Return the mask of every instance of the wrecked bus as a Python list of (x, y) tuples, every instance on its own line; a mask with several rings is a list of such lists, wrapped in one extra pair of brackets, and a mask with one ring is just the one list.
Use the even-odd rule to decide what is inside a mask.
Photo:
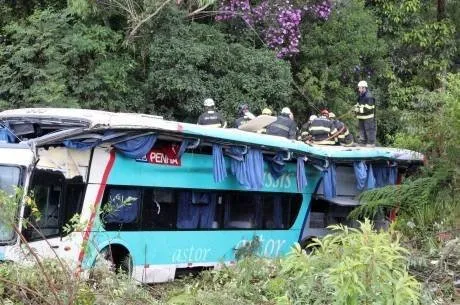
[(30, 253), (22, 245), (25, 241), (40, 258), (61, 257), (77, 269), (90, 270), (99, 258), (108, 260), (117, 268), (123, 269), (138, 281), (145, 283), (171, 281), (181, 272), (234, 263), (236, 252), (257, 237), (260, 243), (259, 255), (275, 257), (288, 253), (292, 245), (327, 233), (327, 224), (343, 221), (350, 208), (357, 204), (356, 196), (370, 185), (360, 189), (355, 186), (374, 177), (377, 167), (385, 178), (379, 182), (383, 185), (395, 183), (399, 169), (422, 164), (422, 155), (410, 151), (385, 148), (353, 148), (312, 146), (298, 141), (232, 129), (213, 129), (196, 125), (164, 120), (158, 116), (77, 109), (34, 108), (1, 111), (0, 150), (0, 188), (10, 195), (17, 186), (32, 196), (42, 217), (23, 224), (32, 211), (23, 199), (20, 203), (15, 223), (24, 241), (10, 225), (0, 219), (0, 261), (32, 261)]

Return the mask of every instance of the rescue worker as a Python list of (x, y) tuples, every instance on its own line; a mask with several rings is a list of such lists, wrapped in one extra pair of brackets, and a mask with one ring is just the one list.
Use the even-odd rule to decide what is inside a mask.
[(366, 81), (361, 81), (358, 83), (358, 87), (359, 95), (354, 110), (359, 123), (358, 125), (360, 136), (359, 143), (363, 145), (371, 146), (375, 146), (376, 136), (375, 104), (375, 100), (368, 89), (368, 85)]
[(266, 127), (266, 134), (278, 136), (285, 137), (289, 139), (295, 139), (297, 127), (295, 121), (290, 118), (290, 116), (292, 113), (288, 107), (285, 107), (281, 110), (281, 114), (277, 117), (276, 121)]
[(268, 108), (265, 108), (263, 109), (261, 114), (263, 115), (267, 115), (271, 116), (272, 115), (272, 111)]
[(335, 141), (331, 137), (336, 131), (334, 127), (333, 123), (329, 118), (329, 113), (326, 109), (321, 111), (321, 116), (313, 120), (309, 127), (308, 131), (312, 138), (314, 144), (318, 144), (325, 145), (334, 145)]
[(341, 145), (346, 146), (352, 146), (354, 143), (353, 135), (350, 133), (347, 127), (344, 123), (337, 119), (334, 113), (330, 112), (329, 115), (329, 119), (333, 122), (334, 128), (335, 129), (337, 130), (334, 138), (336, 142)]
[(236, 119), (234, 124), (237, 129), (240, 125), (241, 125), (255, 118), (255, 117), (249, 110), (249, 106), (246, 104), (240, 104), (238, 108), (238, 113), (239, 117)]
[(309, 132), (309, 128), (313, 120), (314, 120), (319, 117), (315, 116), (317, 115), (311, 115), (308, 121), (302, 125), (298, 139), (300, 141), (306, 142), (311, 141), (311, 136)]
[[(272, 111), (268, 108), (264, 108), (262, 111), (261, 115), (265, 115), (272, 116)], [(260, 129), (256, 132), (262, 134), (266, 134), (266, 128), (261, 128), (263, 129)]]
[(204, 102), (205, 112), (203, 113), (199, 116), (197, 124), (200, 125), (204, 125), (209, 127), (224, 128), (227, 126), (227, 123), (223, 117), (220, 113), (215, 111), (215, 103), (213, 99), (209, 98), (207, 98)]

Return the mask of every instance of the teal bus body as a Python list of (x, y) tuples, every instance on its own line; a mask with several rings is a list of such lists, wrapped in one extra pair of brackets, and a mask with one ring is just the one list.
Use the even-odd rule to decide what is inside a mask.
[[(309, 208), (310, 201), (320, 178), (320, 172), (312, 166), (306, 166), (306, 172), (308, 183), (301, 194), (297, 189), (296, 174), (296, 164), (286, 164), (285, 173), (275, 181), (269, 172), (265, 161), (264, 187), (257, 192), (297, 193), (303, 195), (299, 211), (292, 226), (287, 229), (272, 229), (268, 230), (248, 229), (169, 230), (151, 231), (108, 231), (104, 230), (101, 220), (97, 217), (89, 242), (89, 247), (82, 265), (85, 269), (90, 268), (100, 250), (111, 244), (119, 244), (124, 246), (131, 255), (134, 266), (153, 265), (199, 265), (205, 263), (213, 264), (221, 262), (230, 262), (235, 261), (235, 250), (257, 236), (262, 244), (258, 254), (269, 257), (276, 257), (288, 253), (294, 243), (298, 242)], [(216, 183), (213, 178), (213, 163), (211, 155), (185, 153), (181, 158), (181, 166), (174, 166), (153, 164), (127, 158), (117, 153), (107, 181), (107, 185), (153, 187), (181, 189), (223, 190), (247, 191), (230, 173), (229, 160), (226, 160), (228, 176), (223, 182)]]

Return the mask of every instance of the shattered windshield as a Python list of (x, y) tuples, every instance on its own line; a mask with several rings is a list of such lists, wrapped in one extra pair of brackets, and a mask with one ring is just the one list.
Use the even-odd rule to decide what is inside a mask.
[[(0, 199), (6, 195), (14, 195), (15, 191), (15, 187), (19, 185), (20, 172), (20, 168), (13, 166), (8, 166), (0, 165), (0, 190), (1, 194)], [(11, 220), (2, 218), (5, 214), (3, 210), (0, 214), (0, 241), (8, 241), (14, 238), (14, 232), (9, 221)], [(6, 209), (10, 207), (5, 206), (5, 202), (0, 202), (1, 209)]]

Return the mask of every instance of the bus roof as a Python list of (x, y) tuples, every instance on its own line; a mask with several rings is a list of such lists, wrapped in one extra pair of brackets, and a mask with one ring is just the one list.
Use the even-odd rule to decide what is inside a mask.
[[(218, 143), (230, 143), (251, 146), (257, 146), (269, 150), (284, 150), (317, 158), (347, 161), (360, 160), (389, 160), (407, 163), (423, 163), (423, 154), (404, 149), (377, 147), (372, 148), (364, 147), (351, 147), (316, 145), (305, 144), (304, 142), (273, 136), (243, 131), (232, 128), (227, 129), (213, 128), (187, 123), (165, 120), (160, 116), (131, 113), (117, 113), (95, 110), (63, 108), (26, 108), (22, 109), (7, 110), (0, 113), (0, 120), (5, 121), (13, 125), (29, 124), (40, 124), (42, 128), (57, 130), (52, 134), (44, 135), (42, 140), (51, 138), (55, 141), (61, 134), (64, 140), (76, 134), (89, 133), (102, 130), (129, 130), (133, 131), (140, 130), (144, 132), (148, 130), (176, 135), (182, 137), (194, 137)], [(30, 141), (46, 144), (46, 141), (40, 142), (40, 137)]]

